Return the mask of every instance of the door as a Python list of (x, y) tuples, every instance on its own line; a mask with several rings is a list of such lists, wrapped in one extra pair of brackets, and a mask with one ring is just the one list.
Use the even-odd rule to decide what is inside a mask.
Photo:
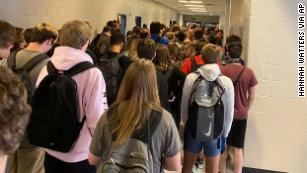
[(120, 25), (120, 29), (123, 35), (124, 34), (125, 36), (126, 30), (126, 22), (127, 18), (125, 14), (118, 14), (119, 21)]
[(135, 25), (139, 27), (141, 27), (141, 18), (142, 20), (141, 16), (136, 16), (135, 19)]

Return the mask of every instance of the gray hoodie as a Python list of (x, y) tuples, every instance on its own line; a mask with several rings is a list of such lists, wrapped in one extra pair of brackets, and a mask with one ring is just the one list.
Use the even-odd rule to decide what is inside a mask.
[[(223, 137), (227, 137), (230, 130), (233, 118), (234, 108), (234, 91), (233, 84), (230, 78), (229, 78), (225, 76), (220, 76), (221, 73), (218, 65), (216, 64), (207, 64), (202, 66), (197, 70), (206, 80), (210, 81), (214, 81), (217, 79), (219, 83), (225, 90), (225, 92), (221, 98), (224, 105), (224, 118), (225, 116), (224, 122)], [(197, 73), (190, 73), (186, 78), (183, 89), (182, 99), (181, 103), (181, 107), (182, 117), (184, 124), (187, 122), (188, 116), (188, 112), (189, 102), (192, 91), (193, 85), (196, 80), (199, 76), (199, 74)]]

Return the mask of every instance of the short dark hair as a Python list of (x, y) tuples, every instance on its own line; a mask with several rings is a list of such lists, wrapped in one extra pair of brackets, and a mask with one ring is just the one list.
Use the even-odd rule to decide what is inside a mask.
[(176, 35), (176, 36), (180, 42), (184, 42), (184, 41), (186, 37), (186, 35), (184, 31), (179, 31)]
[(29, 28), (25, 29), (24, 33), (24, 37), (25, 41), (27, 44), (31, 42), (32, 40), (32, 36), (33, 28)]
[(58, 32), (58, 31), (53, 25), (45, 23), (41, 23), (33, 28), (31, 36), (31, 42), (36, 42), (40, 44), (47, 40), (51, 39), (55, 40), (57, 38)]
[(155, 56), (156, 48), (156, 44), (153, 40), (149, 39), (143, 39), (139, 40), (139, 41), (137, 45), (137, 53), (139, 58), (141, 58), (150, 59), (150, 60)]
[(105, 32), (103, 33), (108, 32), (112, 32), (112, 28), (110, 26), (106, 26), (104, 27), (102, 32)]
[(132, 30), (132, 33), (138, 35), (139, 36), (141, 32), (141, 28), (137, 26), (134, 26)]
[(235, 35), (231, 35), (226, 38), (226, 43), (228, 44), (232, 42), (237, 42), (241, 43), (241, 38), (239, 36)]
[(29, 116), (31, 111), (31, 107), (27, 103), (27, 93), (25, 88), (23, 84), (19, 78), (15, 75), (6, 67), (0, 66), (0, 128), (0, 155), (5, 155), (12, 154), (18, 147), (23, 137), (25, 130), (27, 123), (28, 125)]
[(160, 23), (160, 22), (155, 21), (157, 22), (152, 22), (150, 25), (150, 33), (153, 34), (159, 34), (161, 30), (162, 26)]
[(113, 32), (110, 39), (110, 43), (111, 45), (115, 45), (123, 43), (125, 43), (125, 36), (119, 31), (115, 31), (117, 32)]
[(221, 54), (221, 53), (218, 46), (215, 45), (210, 43), (211, 44), (208, 44), (202, 48), (201, 54), (203, 61), (204, 59), (205, 64), (212, 64), (216, 63), (219, 58), (220, 58)]
[(200, 28), (196, 28), (194, 31), (194, 38), (197, 40), (201, 39), (202, 37), (203, 39), (204, 30)]
[(227, 50), (228, 51), (230, 58), (234, 59), (239, 58), (240, 58), (240, 57), (242, 53), (243, 48), (241, 43), (237, 42), (233, 42), (229, 44), (228, 43)]
[(192, 45), (195, 49), (195, 53), (198, 54), (200, 54), (203, 48), (207, 43), (208, 42), (200, 41), (198, 42), (192, 43)]
[(14, 39), (16, 32), (15, 28), (9, 23), (4, 20), (0, 20), (0, 48), (8, 48), (9, 46), (14, 44)]
[(143, 24), (142, 26), (143, 28), (147, 28), (147, 24)]
[(149, 37), (150, 34), (148, 30), (144, 29), (142, 29), (142, 30), (139, 37), (141, 38), (139, 39), (144, 39)]

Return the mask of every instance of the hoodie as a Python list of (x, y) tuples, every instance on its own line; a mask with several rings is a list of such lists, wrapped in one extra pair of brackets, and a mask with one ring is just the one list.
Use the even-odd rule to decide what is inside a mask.
[[(77, 84), (77, 90), (79, 110), (78, 115), (80, 123), (84, 116), (86, 116), (86, 120), (80, 132), (79, 136), (73, 145), (72, 149), (66, 153), (45, 149), (48, 154), (60, 160), (67, 162), (77, 162), (89, 159), (88, 158), (90, 142), (97, 123), (101, 116), (106, 110), (108, 107), (106, 97), (105, 95), (106, 89), (105, 81), (101, 72), (98, 68), (91, 68), (80, 73), (72, 77)], [(77, 64), (81, 62), (87, 61), (93, 63), (93, 61), (91, 57), (83, 51), (74, 48), (63, 46), (61, 46), (56, 48), (54, 53), (50, 60), (58, 70), (67, 70)], [(43, 79), (48, 75), (46, 65), (41, 71), (38, 77), (36, 85), (37, 87)]]
[(227, 137), (230, 130), (233, 118), (234, 108), (234, 90), (233, 85), (231, 79), (225, 76), (221, 75), (221, 73), (218, 65), (216, 64), (207, 64), (202, 66), (196, 71), (200, 73), (191, 73), (187, 76), (184, 84), (182, 97), (181, 106), (182, 118), (185, 125), (188, 119), (188, 112), (189, 102), (192, 91), (193, 86), (197, 78), (201, 75), (208, 81), (213, 81), (218, 80), (219, 84), (225, 89), (225, 91), (221, 99), (224, 105), (224, 120), (223, 137)]

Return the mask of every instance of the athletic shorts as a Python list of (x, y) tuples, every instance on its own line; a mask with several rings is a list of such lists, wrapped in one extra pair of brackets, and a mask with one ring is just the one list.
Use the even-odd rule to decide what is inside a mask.
[(204, 155), (208, 157), (214, 157), (220, 154), (225, 148), (225, 140), (218, 139), (206, 142), (200, 141), (193, 139), (189, 131), (185, 129), (184, 136), (184, 151), (187, 151), (193, 154), (198, 154), (203, 148)]
[(244, 148), (245, 136), (246, 132), (247, 120), (233, 120), (232, 124), (231, 129), (227, 138), (227, 144), (234, 147), (239, 148)]

